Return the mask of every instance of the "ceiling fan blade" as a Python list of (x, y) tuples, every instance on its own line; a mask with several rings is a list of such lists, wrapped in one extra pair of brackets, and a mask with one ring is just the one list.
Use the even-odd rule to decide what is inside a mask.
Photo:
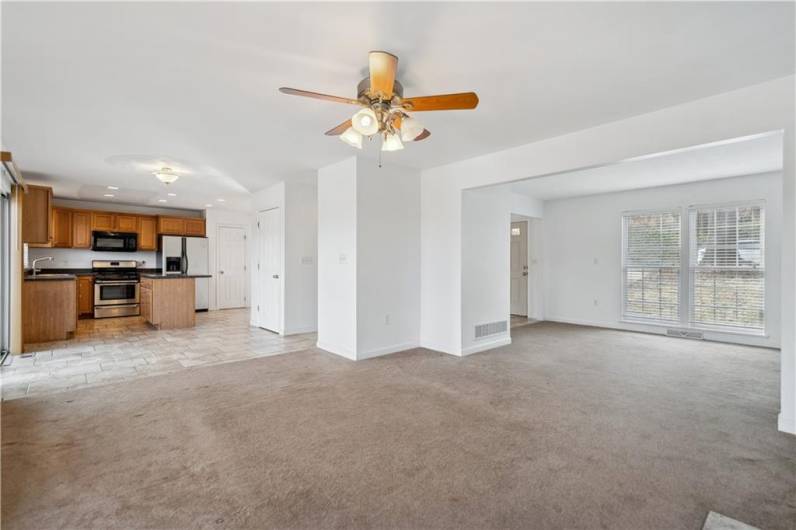
[(370, 86), (370, 96), (374, 98), (381, 97), (386, 100), (391, 99), (393, 95), (394, 85), (396, 75), (398, 58), (394, 55), (383, 51), (370, 51), (369, 56)]
[(279, 91), (285, 94), (307, 97), (322, 100), (355, 105), (361, 105), (360, 100), (335, 96), (285, 87), (280, 87)]
[(423, 140), (429, 137), (432, 134), (426, 129), (424, 129), (422, 133), (413, 140), (415, 142)]
[(405, 98), (401, 100), (401, 105), (409, 111), (457, 110), (470, 109), (476, 108), (479, 102), (478, 96), (473, 92), (428, 96)]
[(325, 132), (325, 135), (332, 136), (336, 136), (341, 134), (347, 130), (352, 124), (350, 119)]

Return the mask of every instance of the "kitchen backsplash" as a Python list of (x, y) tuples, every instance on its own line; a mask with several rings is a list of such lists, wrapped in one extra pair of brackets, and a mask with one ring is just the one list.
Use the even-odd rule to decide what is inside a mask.
[(33, 259), (52, 255), (54, 261), (45, 261), (39, 262), (39, 267), (44, 268), (91, 268), (91, 260), (135, 260), (139, 262), (139, 267), (156, 268), (156, 252), (152, 251), (126, 252), (97, 252), (86, 249), (48, 248), (29, 248), (27, 261), (24, 267), (29, 268), (32, 264)]

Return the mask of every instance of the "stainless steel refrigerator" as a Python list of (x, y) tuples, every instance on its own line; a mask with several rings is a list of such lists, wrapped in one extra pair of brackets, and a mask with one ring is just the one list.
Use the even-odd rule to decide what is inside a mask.
[[(209, 262), (208, 241), (206, 237), (188, 237), (159, 235), (157, 261), (164, 274), (209, 274)], [(195, 303), (196, 310), (207, 310), (209, 306), (209, 278), (195, 278), (195, 285), (196, 290)]]

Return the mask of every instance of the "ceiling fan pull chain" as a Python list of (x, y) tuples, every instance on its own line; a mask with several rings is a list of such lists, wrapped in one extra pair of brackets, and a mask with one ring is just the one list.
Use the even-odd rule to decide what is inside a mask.
[(379, 150), (378, 161), (378, 167), (381, 168), (382, 166), (382, 152), (383, 151)]

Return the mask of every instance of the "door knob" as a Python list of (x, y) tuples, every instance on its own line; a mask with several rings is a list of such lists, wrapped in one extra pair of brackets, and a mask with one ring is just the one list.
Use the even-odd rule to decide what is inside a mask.
[(271, 276), (273, 277), (271, 278), (275, 279), (279, 279), (279, 275), (277, 274), (275, 274)]
[(219, 274), (224, 274), (224, 272), (225, 271), (221, 270), (220, 269)]

